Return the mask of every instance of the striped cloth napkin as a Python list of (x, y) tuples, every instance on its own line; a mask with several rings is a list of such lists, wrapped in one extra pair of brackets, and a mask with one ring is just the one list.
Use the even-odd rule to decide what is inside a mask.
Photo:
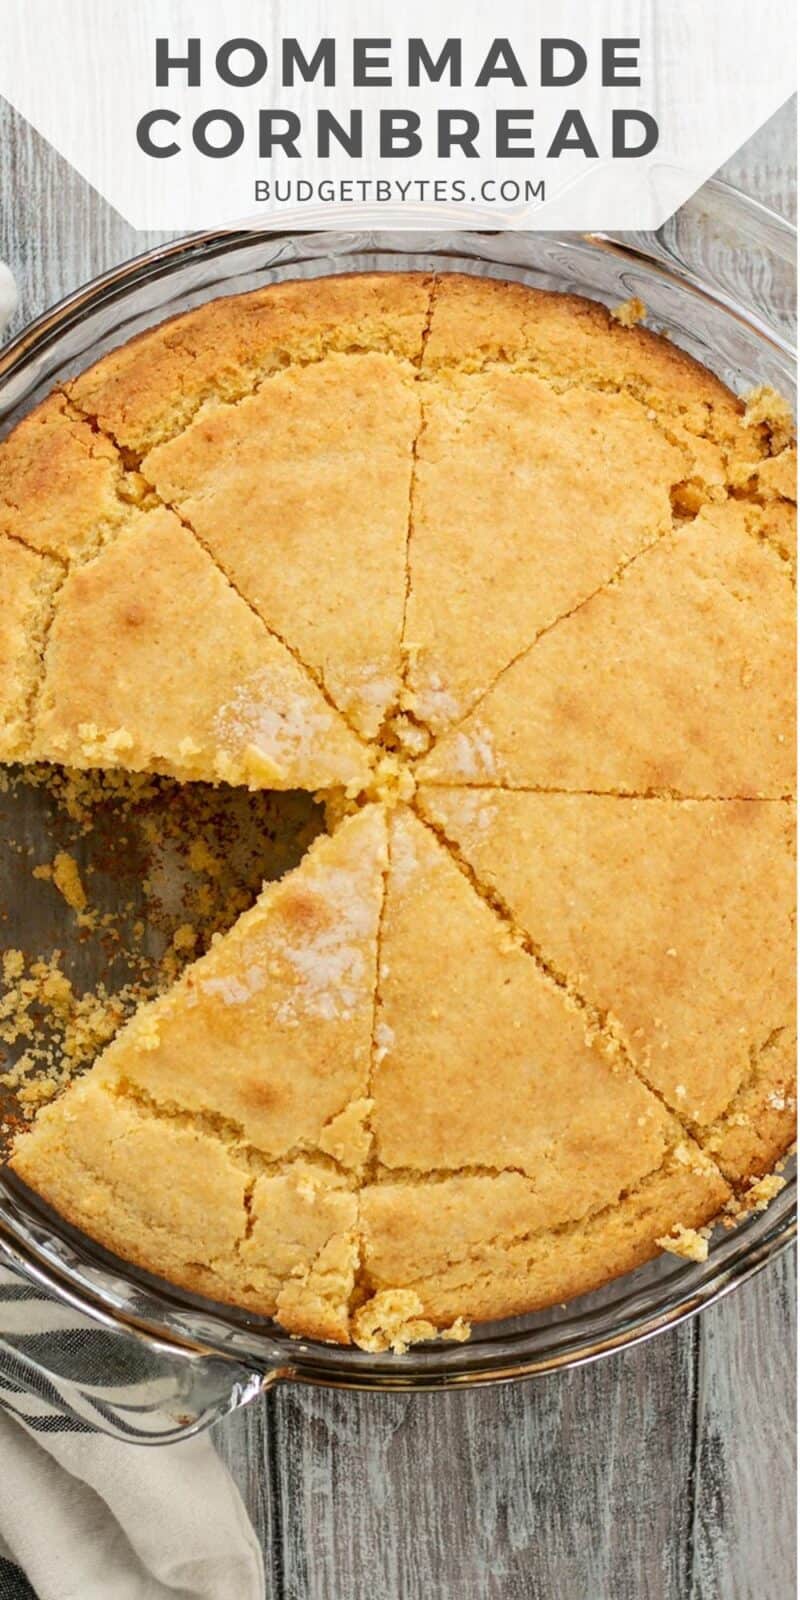
[[(115, 1414), (106, 1400), (147, 1377), (138, 1343), (110, 1333), (45, 1295), (11, 1271), (0, 1267), (0, 1600), (263, 1600), (265, 1589), (260, 1548), (235, 1484), (206, 1435), (147, 1450), (108, 1436), (100, 1430)], [(18, 303), (14, 278), (0, 262), (0, 335)], [(35, 1371), (37, 1366), (66, 1376), (63, 1383)]]
[[(86, 1417), (92, 1413), (84, 1402), (80, 1418), (65, 1409), (66, 1382), (32, 1377), (25, 1358), (74, 1373), (83, 1391), (102, 1390), (109, 1382), (109, 1335), (0, 1267), (0, 1325), (7, 1340), (0, 1352), (0, 1600), (263, 1600), (265, 1590), (260, 1548), (236, 1487), (206, 1434), (163, 1447), (145, 1449), (106, 1436)], [(116, 1370), (113, 1381), (121, 1386), (125, 1375)], [(98, 1422), (103, 1420), (102, 1403), (97, 1403)], [(113, 1360), (119, 1369), (119, 1347)]]

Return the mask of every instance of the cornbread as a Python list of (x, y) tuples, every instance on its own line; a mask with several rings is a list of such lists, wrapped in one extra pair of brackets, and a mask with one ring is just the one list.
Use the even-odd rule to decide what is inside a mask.
[[(643, 1079), (703, 1137), (713, 1124), (715, 1140), (739, 1110), (740, 1093), (780, 1096), (768, 1156), (774, 1160), (792, 1138), (791, 1036), (792, 976), (785, 958), (793, 938), (794, 815), (790, 801), (687, 800), (469, 789), (431, 789), (423, 792), (422, 811), (457, 847), (483, 884), (507, 907), (512, 920), (537, 942), (568, 985), (588, 994), (617, 1029), (626, 1052)], [(750, 1151), (723, 1163), (728, 1176), (739, 1178), (749, 1170)], [(761, 989), (753, 987), (752, 971), (760, 972)]]
[(48, 641), (43, 682), (32, 738), (31, 756), (76, 767), (123, 766), (133, 771), (162, 771), (183, 779), (198, 778), (277, 788), (364, 785), (370, 772), (365, 750), (343, 720), (281, 642), (269, 632), (172, 512), (134, 512), (133, 522), (91, 560), (71, 570), (62, 587)]
[[(333, 355), (317, 365), (289, 369), (235, 407), (206, 404), (187, 430), (145, 457), (142, 469), (163, 500), (175, 504), (222, 568), (273, 630), (288, 641), (326, 686), (339, 708), (363, 734), (373, 738), (399, 694), (409, 488), (413, 445), (421, 424), (413, 369), (382, 353), (356, 356)], [(261, 527), (273, 555), (267, 564), (252, 527)], [(360, 588), (372, 602), (355, 613), (348, 601)]]
[(64, 563), (77, 561), (94, 552), (105, 539), (112, 536), (126, 518), (126, 501), (135, 504), (141, 498), (142, 487), (136, 478), (126, 474), (116, 447), (74, 412), (63, 395), (56, 393), (20, 423), (4, 444), (0, 457), (0, 532), (19, 539), (30, 548)]
[(0, 568), (3, 578), (3, 602), (0, 608), (0, 760), (11, 761), (27, 752), (30, 744), (30, 719), (41, 671), (41, 659), (56, 591), (62, 576), (60, 569), (54, 562), (10, 537), (0, 537)]
[[(436, 733), (464, 714), (495, 677), (539, 633), (610, 580), (618, 568), (671, 528), (670, 489), (685, 476), (684, 457), (629, 395), (572, 388), (560, 394), (534, 374), (495, 368), (485, 373), (434, 378), (424, 391), (424, 428), (419, 442), (410, 566), (408, 636), (415, 646), (409, 679), (416, 711)], [(493, 618), (490, 630), (483, 625), (488, 611)]]
[(445, 735), (419, 768), (422, 783), (496, 783), (517, 787), (637, 793), (672, 789), (685, 796), (776, 798), (795, 792), (794, 593), (780, 557), (761, 536), (762, 510), (732, 502), (704, 508), (693, 521), (667, 534), (650, 553), (543, 634), (501, 672), (471, 714)]
[[(113, 1037), (14, 1142), (14, 1176), (95, 1243), (177, 1289), (273, 1318), (294, 1334), (382, 1351), (582, 1295), (662, 1250), (701, 1261), (712, 1225), (768, 1202), (794, 1127), (794, 454), (786, 402), (763, 388), (741, 401), (628, 310), (479, 278), (383, 273), (285, 283), (202, 306), (114, 351), (27, 417), (0, 448), (0, 560), (7, 598), (0, 626), (0, 759), (261, 790), (306, 790), (324, 800), (328, 830)], [(46, 871), (90, 926), (86, 884), (57, 851)], [(174, 935), (182, 961), (197, 948), (190, 923)]]

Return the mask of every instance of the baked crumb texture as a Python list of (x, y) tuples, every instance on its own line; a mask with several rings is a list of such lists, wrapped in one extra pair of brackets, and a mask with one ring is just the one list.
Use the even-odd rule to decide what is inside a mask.
[[(99, 1057), (74, 1083), (65, 1048), (62, 1092), (15, 1141), (12, 1170), (60, 1214), (115, 1254), (190, 1291), (276, 1318), (290, 1333), (385, 1351), (583, 1294), (664, 1249), (698, 1262), (719, 1214), (729, 1223), (770, 1201), (794, 1128), (793, 861), (794, 446), (786, 402), (761, 388), (741, 402), (679, 350), (641, 327), (644, 306), (603, 307), (493, 280), (384, 274), (289, 283), (207, 305), (115, 351), (24, 420), (0, 449), (0, 755), (5, 762), (58, 764), (73, 773), (64, 793), (81, 814), (74, 780), (198, 782), (259, 790), (306, 789), (325, 800), (328, 832), (198, 957), (193, 926), (176, 929), (174, 982), (122, 1025), (95, 1017)], [(5, 977), (22, 1010), (0, 1012), (7, 1040), (43, 988), (65, 982), (56, 964), (28, 974), (20, 952), (6, 952)], [(76, 862), (63, 850), (41, 868), (81, 921), (93, 915)]]

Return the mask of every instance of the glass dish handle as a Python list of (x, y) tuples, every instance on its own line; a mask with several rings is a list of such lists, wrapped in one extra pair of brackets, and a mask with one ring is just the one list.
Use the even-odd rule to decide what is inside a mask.
[(23, 1418), (65, 1412), (86, 1428), (132, 1443), (161, 1444), (189, 1436), (253, 1398), (275, 1380), (277, 1372), (255, 1372), (227, 1357), (166, 1342), (133, 1328), (121, 1329), (112, 1319), (60, 1284), (57, 1297), (40, 1268), (22, 1260), (13, 1242), (0, 1235), (0, 1402)]

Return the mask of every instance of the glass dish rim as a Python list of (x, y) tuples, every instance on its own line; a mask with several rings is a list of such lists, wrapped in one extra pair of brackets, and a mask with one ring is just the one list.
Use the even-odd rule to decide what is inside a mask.
[[(48, 1294), (107, 1327), (130, 1334), (155, 1355), (166, 1354), (192, 1362), (209, 1359), (230, 1365), (232, 1380), (243, 1370), (258, 1375), (263, 1390), (280, 1380), (356, 1390), (428, 1390), (508, 1382), (584, 1365), (637, 1345), (679, 1325), (726, 1297), (788, 1249), (796, 1237), (795, 1174), (766, 1210), (741, 1223), (728, 1238), (740, 1242), (744, 1230), (752, 1231), (754, 1239), (722, 1266), (712, 1252), (702, 1265), (680, 1264), (670, 1278), (635, 1291), (636, 1310), (627, 1311), (633, 1274), (625, 1274), (607, 1286), (621, 1297), (601, 1306), (571, 1312), (570, 1336), (555, 1350), (524, 1354), (524, 1341), (540, 1330), (521, 1329), (504, 1334), (504, 1323), (488, 1325), (499, 1330), (495, 1340), (485, 1334), (462, 1345), (429, 1344), (412, 1347), (408, 1354), (369, 1356), (353, 1348), (294, 1339), (265, 1319), (264, 1333), (256, 1333), (261, 1349), (229, 1343), (237, 1330), (221, 1306), (205, 1311), (191, 1304), (193, 1297), (155, 1280), (144, 1289), (156, 1309), (138, 1313), (118, 1302), (106, 1283), (102, 1289), (70, 1270), (32, 1240), (28, 1224), (30, 1213), (38, 1220), (36, 1204), (23, 1197), (24, 1223), (17, 1220), (23, 1188), (0, 1172), (0, 1262), (17, 1268)], [(113, 1257), (113, 1277), (139, 1294), (147, 1276)], [(103, 1250), (81, 1237), (81, 1256), (106, 1271)], [(180, 1320), (187, 1316), (202, 1319), (207, 1336), (195, 1335)], [(601, 1332), (586, 1336), (583, 1328), (599, 1319), (607, 1324)], [(214, 1323), (227, 1332), (227, 1342), (207, 1335)], [(608, 1328), (609, 1318), (621, 1304), (623, 1314), (618, 1325)], [(672, 1276), (680, 1278), (684, 1291), (675, 1298)], [(75, 1231), (65, 1226), (58, 1242)]]
[[(467, 1346), (425, 1346), (407, 1356), (364, 1359), (360, 1353), (320, 1344), (299, 1345), (280, 1332), (264, 1335), (264, 1361), (245, 1351), (191, 1336), (171, 1318), (169, 1287), (152, 1296), (167, 1318), (135, 1316), (40, 1249), (8, 1214), (0, 1215), (0, 1251), (62, 1300), (137, 1337), (152, 1348), (188, 1358), (206, 1356), (262, 1371), (264, 1387), (278, 1378), (336, 1387), (362, 1389), (426, 1389), (510, 1381), (590, 1362), (653, 1337), (721, 1299), (786, 1249), (795, 1237), (794, 1178), (770, 1208), (769, 1217), (732, 1260), (720, 1264), (711, 1256), (703, 1269), (682, 1273), (685, 1293), (670, 1296), (670, 1279), (634, 1298), (646, 1302), (614, 1328), (580, 1341), (580, 1325), (614, 1312), (616, 1302), (573, 1314), (571, 1325), (576, 1331), (557, 1352), (524, 1355), (523, 1350), (481, 1351), (478, 1340)], [(281, 229), (218, 229), (184, 236), (147, 250), (88, 281), (32, 320), (0, 352), (1, 383), (64, 335), (87, 310), (94, 310), (191, 261), (212, 258), (264, 241), (319, 239), (321, 247), (330, 232), (292, 227)], [(744, 313), (737, 301), (681, 263), (679, 251), (668, 260), (648, 250), (643, 242), (656, 236), (598, 233), (550, 235), (608, 250), (679, 282), (749, 324), (759, 337), (793, 358), (795, 349), (753, 309)], [(788, 243), (796, 238), (796, 227), (767, 207), (719, 179), (711, 179), (691, 200), (709, 191)], [(435, 240), (436, 230), (421, 227), (419, 233), (374, 230), (364, 237), (364, 254), (373, 253), (376, 233), (413, 258), (412, 239)], [(461, 237), (490, 237), (478, 229)], [(524, 1341), (526, 1329), (512, 1338)], [(351, 233), (343, 226), (338, 237)], [(345, 257), (339, 270), (348, 271)], [(0, 1194), (8, 1195), (0, 1179)]]
[[(220, 253), (235, 246), (243, 248), (262, 239), (323, 239), (348, 233), (348, 229), (328, 230), (277, 229), (268, 227), (247, 229), (224, 228), (193, 233), (145, 250), (90, 279), (52, 304), (29, 322), (0, 349), (0, 381), (5, 381), (22, 361), (29, 358), (32, 348), (41, 348), (52, 336), (63, 332), (89, 303), (94, 307), (115, 290), (123, 291), (134, 280), (142, 281), (190, 257)], [(798, 227), (767, 206), (720, 178), (710, 178), (688, 201), (684, 210), (706, 192), (750, 215), (755, 222), (793, 243), (793, 254), (796, 261)], [(634, 260), (641, 258), (669, 276), (665, 262), (632, 241), (657, 236), (596, 230), (548, 235), (593, 243)], [(793, 358), (797, 350), (755, 312), (746, 319), (768, 340)], [(396, 240), (398, 253), (402, 253), (402, 241), (435, 234), (435, 230), (421, 230), (384, 231)], [(704, 294), (709, 294), (708, 286), (689, 266), (681, 269), (681, 280)], [(717, 288), (710, 297), (736, 315), (736, 302)], [(487, 230), (465, 230), (460, 237), (493, 237)], [(364, 236), (369, 240), (377, 229)]]

